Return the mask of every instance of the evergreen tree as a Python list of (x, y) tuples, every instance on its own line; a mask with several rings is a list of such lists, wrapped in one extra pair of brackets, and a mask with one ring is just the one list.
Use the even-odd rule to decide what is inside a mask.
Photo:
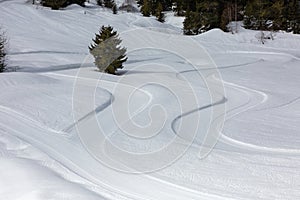
[(141, 13), (144, 15), (142, 16), (149, 17), (150, 17), (151, 13), (151, 9), (150, 0), (144, 0), (143, 3), (142, 7), (141, 8)]
[(67, 3), (66, 7), (67, 6), (72, 4), (76, 4), (84, 7), (85, 6), (84, 2), (85, 4), (86, 0), (68, 0)]
[(196, 35), (200, 33), (201, 33), (202, 24), (201, 17), (200, 13), (197, 12), (187, 11), (185, 19), (183, 23), (184, 26), (183, 31), (185, 35)]
[(102, 6), (103, 6), (103, 0), (96, 0), (97, 4), (97, 5)]
[(41, 3), (43, 6), (48, 7), (49, 7), (54, 10), (57, 10), (66, 6), (67, 0), (42, 0)]
[[(213, 28), (220, 28), (226, 32), (229, 22), (243, 20), (245, 28), (256, 30), (271, 31), (284, 30), (295, 33), (300, 33), (300, 0), (173, 0), (174, 6), (174, 11), (179, 15), (184, 12), (186, 17), (184, 23), (184, 34), (196, 34), (204, 32)], [(238, 29), (232, 26), (231, 27), (232, 31)]]
[(93, 40), (93, 44), (89, 47), (90, 53), (94, 56), (95, 60), (95, 65), (98, 67), (99, 71), (108, 73), (112, 74), (116, 74), (116, 72), (119, 68), (123, 68), (122, 64), (127, 60), (127, 58), (125, 54), (127, 49), (120, 47), (121, 39), (119, 39), (117, 32), (112, 30), (114, 29), (110, 26), (102, 26), (101, 30), (100, 31)]
[(274, 3), (270, 6), (269, 10), (270, 14), (269, 20), (272, 20), (272, 23), (270, 27), (267, 28), (273, 31), (283, 29), (285, 30), (286, 29), (285, 24), (286, 19), (284, 15), (284, 1), (286, 0), (276, 0), (278, 1), (274, 1)]
[(136, 0), (136, 2), (139, 8), (140, 7), (143, 5), (144, 1), (145, 0)]
[(198, 12), (200, 13), (202, 19), (201, 22), (202, 31), (200, 32), (204, 32), (214, 28), (220, 28), (220, 24), (222, 12), (221, 9), (220, 10), (222, 3), (221, 5), (220, 1), (214, 0), (206, 0), (199, 2), (196, 7)]
[(216, 28), (220, 28), (220, 25), (222, 13), (222, 9), (220, 9), (221, 5), (219, 1), (213, 0), (204, 0), (202, 1), (196, 2), (196, 10), (194, 9), (196, 11), (190, 11), (186, 13), (186, 17), (184, 21), (184, 34), (190, 35), (194, 35), (205, 32), (211, 29)]
[(224, 4), (221, 4), (221, 8), (222, 12), (220, 23), (220, 28), (224, 31), (238, 32), (237, 31), (237, 26), (232, 26), (228, 27), (228, 24), (233, 21), (237, 21), (236, 22), (243, 19), (243, 17), (241, 14), (244, 10), (244, 6), (240, 1), (236, 0), (232, 0), (224, 2)]
[(184, 1), (182, 0), (175, 0), (174, 5), (173, 11), (174, 11), (176, 16), (183, 16), (185, 15), (184, 6)]
[(109, 8), (111, 8), (112, 9), (115, 4), (114, 0), (104, 0), (103, 3), (104, 3), (104, 7)]
[(86, 0), (41, 0), (41, 4), (44, 6), (49, 7), (54, 10), (59, 10), (57, 9), (63, 8), (69, 5), (73, 4), (77, 4), (81, 6), (85, 6), (84, 4)]
[(263, 0), (254, 0), (252, 1), (248, 1), (245, 11), (245, 17), (244, 22), (245, 28), (247, 28), (257, 30), (275, 30), (282, 29), (283, 27), (283, 22), (284, 18), (283, 14), (284, 6), (284, 1), (280, 0), (275, 1)]
[(112, 8), (113, 14), (117, 14), (118, 13), (118, 9), (116, 4), (114, 2), (114, 4)]
[(300, 34), (300, 2), (297, 0), (291, 0), (287, 2), (286, 6), (286, 10), (285, 12), (287, 20), (286, 24), (287, 31), (292, 32), (298, 34)]
[(2, 33), (0, 33), (0, 73), (5, 71), (6, 68), (5, 57), (6, 56), (5, 49), (6, 40), (4, 34)]
[(165, 16), (163, 12), (163, 7), (161, 3), (159, 1), (156, 11), (156, 17), (158, 21), (163, 23), (164, 21), (165, 23)]

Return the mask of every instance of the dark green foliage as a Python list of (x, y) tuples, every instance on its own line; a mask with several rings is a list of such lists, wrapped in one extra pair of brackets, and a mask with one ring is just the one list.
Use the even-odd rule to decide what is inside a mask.
[(300, 4), (299, 0), (252, 0), (247, 2), (247, 7), (246, 5), (244, 22), (245, 28), (257, 30), (266, 30), (270, 31), (283, 30), (290, 32), (299, 33), (299, 22), (300, 24), (299, 16), (300, 12), (299, 5)]
[(1, 33), (0, 31), (0, 73), (5, 71), (6, 67), (5, 59), (6, 53), (5, 53), (6, 37), (5, 39), (4, 33)]
[(103, 6), (103, 0), (96, 0), (97, 4), (97, 5), (102, 6)]
[(162, 12), (164, 11), (168, 11), (172, 9), (172, 5), (174, 2), (174, 0), (137, 0), (137, 4), (141, 7), (141, 12), (143, 15), (144, 16), (148, 17), (151, 15), (157, 16), (157, 10), (160, 5), (162, 8)]
[(201, 18), (200, 13), (197, 12), (187, 11), (185, 19), (183, 23), (184, 27), (183, 30), (185, 35), (196, 35), (200, 33), (201, 33)]
[(187, 9), (184, 9), (184, 5), (185, 5), (183, 0), (175, 0), (174, 2), (174, 6), (173, 11), (174, 11), (176, 16), (185, 16), (185, 10)]
[[(243, 20), (245, 28), (256, 30), (272, 31), (283, 30), (295, 33), (300, 33), (300, 0), (136, 0), (139, 6), (142, 14), (147, 17), (152, 15), (162, 22), (164, 21), (164, 11), (173, 10), (177, 16), (186, 16), (184, 24), (184, 34), (198, 34), (214, 28), (219, 28), (227, 32), (227, 25), (232, 21), (239, 21)], [(51, 7), (53, 9), (57, 9), (62, 8), (72, 3), (76, 3), (83, 6), (86, 0), (41, 0), (42, 5)], [(113, 13), (116, 14), (118, 10), (115, 4), (114, 0), (96, 0), (98, 5), (112, 9)], [(132, 0), (125, 0), (124, 5), (128, 6), (133, 4)]]
[(270, 1), (268, 0), (251, 0), (253, 1), (248, 1), (245, 12), (245, 16), (246, 15), (244, 23), (246, 29), (247, 28), (257, 30), (268, 30), (269, 25), (268, 22), (270, 15)]
[(113, 14), (117, 14), (118, 12), (117, 6), (114, 2), (114, 4), (112, 8)]
[(63, 8), (69, 5), (73, 4), (77, 4), (81, 6), (84, 6), (84, 4), (86, 0), (42, 0), (41, 3), (44, 6), (49, 7), (54, 10), (59, 10), (57, 9)]
[(286, 6), (287, 7), (286, 11), (284, 11), (287, 21), (286, 19), (286, 26), (287, 31), (292, 32), (298, 34), (300, 34), (300, 2), (297, 0), (292, 0), (288, 2)]
[(104, 3), (104, 7), (109, 8), (111, 8), (112, 9), (115, 4), (114, 0), (104, 0), (103, 3)]
[(233, 21), (239, 21), (243, 20), (244, 16), (243, 16), (245, 4), (246, 3), (245, 1), (231, 0), (229, 1), (225, 1), (224, 4), (220, 4), (220, 9), (222, 10), (220, 14), (221, 14), (220, 24), (220, 28), (225, 31), (237, 32), (237, 27), (228, 27), (228, 24)]
[(214, 0), (207, 0), (203, 1), (199, 2), (201, 3), (197, 3), (197, 12), (199, 12), (201, 17), (201, 20), (202, 32), (204, 32), (213, 28), (220, 28), (220, 24), (222, 11), (221, 10), (221, 5), (220, 1)]
[(149, 17), (150, 17), (151, 13), (151, 7), (150, 0), (144, 0), (143, 3), (142, 7), (141, 8), (141, 13), (144, 15), (142, 16)]
[(200, 2), (196, 4), (196, 11), (189, 11), (186, 13), (186, 17), (184, 21), (184, 34), (189, 35), (195, 35), (201, 33), (202, 33), (213, 28), (220, 28), (221, 14), (220, 4), (216, 1), (209, 0), (205, 0)]
[(163, 23), (164, 21), (165, 23), (165, 16), (163, 12), (163, 7), (161, 3), (158, 3), (158, 5), (156, 11), (156, 17), (158, 21)]
[(67, 0), (42, 0), (41, 3), (43, 6), (48, 7), (49, 7), (54, 10), (57, 10), (66, 6), (67, 2)]
[(116, 70), (123, 68), (123, 63), (127, 60), (126, 53), (126, 49), (121, 47), (120, 46), (120, 45), (122, 41), (120, 40), (116, 31), (113, 31), (113, 28), (110, 26), (105, 27), (103, 25), (100, 31), (93, 40), (93, 44), (89, 47), (90, 53), (94, 56), (95, 60), (95, 64), (99, 70), (99, 71), (108, 73), (112, 74), (116, 74)]
[(186, 18), (184, 22), (184, 34), (192, 35), (201, 33), (214, 28), (219, 28), (226, 31), (228, 23), (232, 21), (244, 21), (244, 27), (249, 29), (258, 30), (264, 30), (271, 31), (284, 30), (289, 32), (298, 33), (300, 32), (299, 28), (300, 18), (300, 0), (173, 0), (174, 6), (174, 10), (177, 15), (185, 14)]
[(77, 4), (84, 7), (85, 5), (83, 4), (87, 1), (85, 0), (68, 0), (68, 5), (73, 4)]

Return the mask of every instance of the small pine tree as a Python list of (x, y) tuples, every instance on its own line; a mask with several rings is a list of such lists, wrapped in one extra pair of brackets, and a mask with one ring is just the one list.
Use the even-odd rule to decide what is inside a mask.
[(185, 35), (196, 35), (200, 33), (201, 33), (202, 23), (201, 17), (200, 13), (196, 12), (187, 11), (185, 19), (183, 23), (184, 26), (183, 31)]
[(143, 3), (142, 7), (141, 8), (141, 13), (144, 15), (142, 16), (149, 17), (150, 17), (151, 13), (151, 8), (149, 0), (144, 0)]
[(174, 5), (173, 11), (174, 11), (176, 16), (185, 16), (185, 12), (183, 8), (184, 2), (183, 0), (175, 0)]
[(165, 16), (163, 12), (163, 7), (161, 3), (159, 1), (156, 11), (156, 17), (158, 21), (164, 23), (165, 21)]
[(97, 5), (102, 6), (103, 6), (103, 0), (96, 0), (97, 4)]
[(5, 58), (6, 55), (5, 50), (6, 39), (4, 35), (4, 33), (0, 33), (0, 73), (5, 71), (6, 67)]
[(287, 8), (287, 31), (292, 32), (296, 34), (300, 34), (300, 4), (298, 0), (290, 0), (286, 6)]
[(117, 14), (118, 13), (118, 9), (116, 4), (114, 2), (114, 4), (112, 8), (113, 14)]
[(67, 5), (73, 4), (77, 4), (83, 7), (85, 7), (85, 4), (86, 0), (69, 0), (67, 3)]
[(124, 48), (120, 47), (121, 39), (119, 39), (117, 32), (112, 30), (114, 29), (110, 26), (102, 26), (101, 30), (99, 32), (93, 40), (93, 44), (89, 47), (90, 53), (94, 56), (95, 60), (95, 64), (99, 70), (99, 71), (104, 72), (111, 74), (116, 74), (116, 70), (123, 68), (123, 63), (127, 60), (126, 53), (126, 48)]
[(115, 4), (114, 0), (104, 0), (103, 3), (104, 3), (104, 7), (109, 8), (111, 8), (112, 9)]
[(48, 7), (49, 7), (54, 10), (59, 10), (61, 8), (65, 7), (67, 2), (67, 0), (42, 0), (41, 3), (43, 6)]

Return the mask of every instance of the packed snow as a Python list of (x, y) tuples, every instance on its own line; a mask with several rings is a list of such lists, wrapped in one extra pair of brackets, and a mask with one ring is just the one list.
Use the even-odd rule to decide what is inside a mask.
[[(17, 200), (114, 199), (151, 199), (155, 200), (212, 199), (300, 199), (300, 98), (299, 93), (300, 77), (300, 36), (278, 31), (274, 40), (267, 40), (264, 45), (257, 39), (258, 31), (245, 30), (240, 25), (237, 34), (225, 33), (217, 29), (192, 37), (182, 35), (182, 18), (167, 13), (166, 23), (160, 23), (153, 17), (145, 18), (139, 13), (119, 12), (116, 16), (109, 10), (90, 4), (84, 8), (74, 5), (58, 11), (35, 5), (23, 0), (0, 1), (0, 24), (9, 39), (8, 56), (9, 72), (0, 74), (1, 93), (0, 98), (0, 199)], [(127, 50), (128, 59), (118, 77), (97, 72), (88, 48), (94, 36), (102, 25), (111, 25), (117, 30)]]

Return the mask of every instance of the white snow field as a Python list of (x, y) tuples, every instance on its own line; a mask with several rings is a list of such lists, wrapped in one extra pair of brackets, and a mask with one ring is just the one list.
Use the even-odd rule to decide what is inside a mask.
[[(0, 74), (0, 200), (90, 200), (107, 199), (118, 200), (129, 199), (133, 200), (246, 199), (300, 199), (300, 36), (287, 33), (276, 33), (275, 40), (268, 40), (263, 46), (256, 38), (257, 32), (240, 28), (238, 34), (225, 33), (216, 29), (201, 35), (192, 37), (183, 36), (180, 25), (183, 19), (174, 17), (168, 12), (165, 24), (159, 23), (153, 17), (145, 18), (138, 13), (119, 13), (115, 16), (110, 11), (91, 4), (84, 8), (74, 5), (63, 10), (55, 11), (20, 0), (0, 1), (0, 24), (9, 39), (8, 62), (11, 72)], [(91, 40), (102, 25), (112, 25), (118, 32), (127, 50), (128, 59), (119, 77), (97, 72), (88, 50)]]

